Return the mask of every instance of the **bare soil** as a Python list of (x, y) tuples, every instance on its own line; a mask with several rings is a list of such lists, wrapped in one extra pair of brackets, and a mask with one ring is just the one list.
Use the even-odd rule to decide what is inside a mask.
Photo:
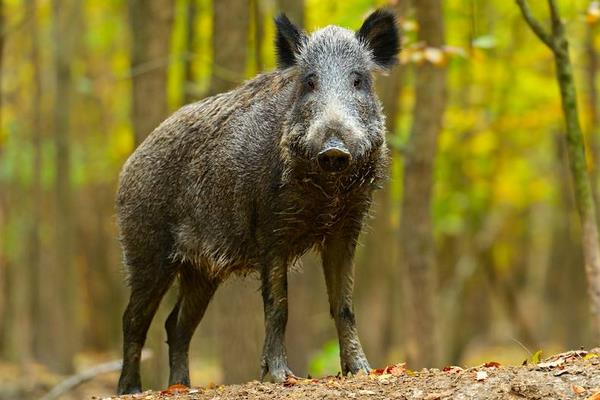
[(420, 371), (411, 371), (401, 364), (374, 371), (370, 374), (347, 377), (329, 377), (318, 379), (290, 379), (283, 384), (263, 383), (255, 381), (240, 385), (194, 388), (190, 389), (177, 385), (160, 392), (149, 391), (140, 394), (109, 398), (134, 400), (179, 399), (218, 400), (241, 399), (399, 399), (437, 400), (448, 399), (575, 399), (600, 400), (600, 348), (589, 351), (573, 351), (556, 355), (536, 364), (517, 366), (502, 366), (494, 362), (471, 368), (447, 367), (442, 370), (434, 369), (424, 369)]

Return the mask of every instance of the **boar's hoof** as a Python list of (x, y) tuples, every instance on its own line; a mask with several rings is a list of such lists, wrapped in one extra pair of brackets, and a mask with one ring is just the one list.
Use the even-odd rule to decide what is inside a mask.
[(123, 387), (119, 386), (117, 392), (118, 395), (135, 394), (142, 393), (142, 390), (140, 386), (129, 386)]
[(342, 366), (343, 375), (350, 373), (354, 375), (360, 373), (358, 372), (363, 371), (368, 374), (371, 369), (367, 360), (365, 357), (356, 357), (358, 358), (343, 361)]
[(267, 365), (263, 365), (261, 371), (261, 381), (266, 382), (280, 383), (285, 381), (287, 377), (296, 377), (294, 373), (284, 364), (275, 362), (273, 363), (268, 363), (272, 366)]

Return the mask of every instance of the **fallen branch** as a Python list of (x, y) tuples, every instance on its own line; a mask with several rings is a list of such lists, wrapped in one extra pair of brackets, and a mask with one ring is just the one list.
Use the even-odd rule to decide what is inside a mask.
[[(43, 397), (39, 400), (52, 400), (57, 398), (85, 382), (90, 380), (99, 375), (120, 370), (122, 366), (122, 359), (112, 361), (100, 364), (73, 375), (65, 379), (55, 386)], [(141, 361), (144, 361), (152, 357), (152, 352), (149, 350), (143, 350), (141, 357)]]

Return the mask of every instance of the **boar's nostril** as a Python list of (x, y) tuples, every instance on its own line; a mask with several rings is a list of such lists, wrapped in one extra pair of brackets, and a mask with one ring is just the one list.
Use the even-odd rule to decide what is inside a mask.
[(336, 147), (332, 147), (324, 150), (319, 153), (317, 158), (319, 166), (323, 171), (328, 172), (341, 172), (347, 169), (350, 164), (351, 159), (351, 155), (347, 150)]

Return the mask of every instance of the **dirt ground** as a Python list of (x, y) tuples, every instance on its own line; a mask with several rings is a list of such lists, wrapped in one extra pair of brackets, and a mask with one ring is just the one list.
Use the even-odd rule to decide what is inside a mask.
[(600, 347), (591, 351), (572, 351), (554, 356), (535, 364), (529, 364), (517, 367), (504, 367), (492, 361), (478, 367), (463, 369), (459, 367), (447, 367), (442, 370), (430, 369), (411, 371), (401, 364), (374, 371), (370, 374), (350, 377), (330, 377), (319, 379), (290, 379), (282, 384), (262, 383), (255, 381), (246, 384), (188, 389), (184, 387), (175, 386), (160, 392), (145, 392), (140, 394), (104, 399), (143, 399), (147, 400), (168, 399), (228, 400), (233, 399), (414, 399), (422, 400), (463, 399), (575, 399), (600, 400)]

